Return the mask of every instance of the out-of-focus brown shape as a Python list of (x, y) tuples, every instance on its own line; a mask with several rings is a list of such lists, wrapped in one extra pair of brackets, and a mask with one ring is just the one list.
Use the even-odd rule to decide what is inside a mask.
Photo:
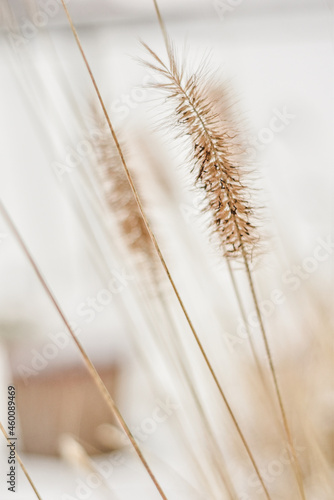
[[(110, 412), (86, 369), (78, 366), (40, 374), (36, 377), (29, 379), (29, 383), (25, 383), (23, 379), (19, 377), (14, 378), (14, 383), (16, 390), (16, 401), (20, 425), (21, 443), (25, 452), (46, 455), (59, 455), (59, 437), (65, 433), (70, 433), (78, 440), (90, 456), (104, 451), (100, 441), (96, 439), (96, 428), (105, 423), (114, 423), (110, 416)], [(114, 396), (117, 391), (120, 369), (118, 365), (114, 364), (110, 366), (96, 367), (109, 392)]]

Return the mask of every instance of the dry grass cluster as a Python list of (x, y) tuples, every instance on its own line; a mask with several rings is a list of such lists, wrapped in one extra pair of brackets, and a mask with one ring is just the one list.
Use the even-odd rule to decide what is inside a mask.
[[(178, 414), (170, 425), (171, 435), (176, 436), (190, 470), (191, 487), (205, 499), (329, 500), (333, 492), (333, 407), (330, 394), (333, 375), (333, 345), (330, 333), (333, 327), (325, 298), (314, 307), (315, 315), (297, 323), (297, 329), (308, 330), (304, 351), (282, 354), (269, 343), (280, 331), (268, 333), (260, 308), (251, 263), (261, 249), (259, 223), (261, 218), (251, 187), (251, 169), (245, 154), (246, 147), (239, 132), (228, 94), (216, 84), (205, 66), (189, 72), (177, 59), (155, 0), (154, 5), (165, 42), (168, 63), (144, 43), (149, 59), (145, 64), (159, 76), (155, 89), (161, 92), (171, 111), (165, 125), (187, 144), (189, 155), (186, 168), (194, 186), (205, 195), (204, 209), (210, 221), (211, 232), (220, 245), (219, 255), (226, 264), (241, 317), (244, 323), (253, 358), (239, 359), (235, 370), (240, 381), (238, 394), (230, 394), (229, 375), (216, 359), (225, 359), (226, 352), (220, 352), (215, 334), (209, 331), (205, 340), (185, 304), (178, 281), (172, 271), (151, 219), (151, 207), (138, 187), (140, 164), (129, 167), (126, 150), (112, 122), (74, 25), (66, 1), (62, 0), (62, 5), (96, 94), (96, 102), (90, 106), (101, 133), (94, 143), (94, 155), (87, 170), (78, 176), (91, 196), (83, 200), (96, 215), (106, 241), (111, 242), (110, 225), (118, 228), (119, 248), (127, 250), (122, 262), (130, 261), (140, 282), (134, 293), (137, 307), (148, 322), (147, 334), (137, 327), (135, 315), (127, 303), (120, 306), (129, 327), (132, 345), (154, 395), (165, 389), (165, 381), (158, 374), (160, 368), (167, 372), (169, 382), (182, 405), (183, 414)], [(3, 216), (77, 348), (111, 420), (91, 431), (113, 450), (116, 440), (121, 447), (125, 439), (145, 469), (160, 498), (176, 498), (156, 472), (156, 463), (136, 436), (114, 397), (108, 390), (47, 281), (4, 205), (0, 207)], [(64, 435), (59, 445), (62, 456), (86, 471), (99, 473), (85, 446), (72, 436)], [(260, 335), (256, 343), (247, 321), (247, 296), (251, 297)], [(83, 217), (88, 239), (95, 241), (96, 261), (102, 252), (95, 235), (94, 222)], [(210, 298), (203, 295), (200, 300), (208, 314), (218, 318), (220, 329), (224, 328), (224, 319), (213, 310)], [(204, 276), (212, 287), (212, 295), (219, 289), (223, 300), (227, 299), (215, 277)], [(38, 498), (38, 478), (31, 479), (18, 454), (19, 461)], [(160, 188), (170, 198), (173, 184), (166, 187), (162, 181)], [(200, 260), (189, 252), (189, 260), (195, 268)], [(237, 279), (242, 274), (246, 286), (241, 289)], [(150, 156), (155, 157), (154, 147), (147, 146)], [(123, 129), (122, 134), (130, 145), (131, 139)], [(110, 486), (103, 480), (104, 490), (100, 498)], [(298, 317), (300, 307), (296, 300), (295, 309)], [(232, 265), (237, 260), (239, 275)], [(197, 275), (202, 277), (206, 274), (200, 269)], [(110, 422), (118, 422), (118, 431)], [(5, 429), (1, 426), (2, 433), (8, 438)]]

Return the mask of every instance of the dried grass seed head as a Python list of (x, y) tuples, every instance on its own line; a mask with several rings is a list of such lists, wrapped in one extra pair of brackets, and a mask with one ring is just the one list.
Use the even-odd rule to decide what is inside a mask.
[(169, 55), (169, 66), (165, 65), (162, 61), (148, 46), (144, 44), (153, 61), (145, 63), (149, 68), (157, 72), (163, 80), (153, 86), (164, 92), (169, 102), (173, 103), (173, 122), (177, 129), (179, 137), (188, 137), (191, 142), (191, 157), (192, 171), (195, 175), (195, 185), (205, 191), (206, 202), (204, 210), (210, 213), (212, 231), (218, 238), (226, 258), (239, 259), (245, 257), (251, 260), (258, 250), (259, 236), (255, 221), (256, 215), (252, 200), (252, 192), (246, 184), (246, 177), (249, 171), (244, 165), (245, 147), (239, 137), (237, 127), (231, 127), (230, 112), (225, 120), (221, 113), (227, 102), (226, 96), (224, 96), (224, 106), (220, 104), (216, 93), (212, 92), (214, 85), (205, 64), (189, 76), (185, 74), (184, 66), (177, 64), (174, 52), (170, 44)]
[[(145, 264), (146, 268), (152, 270), (157, 268), (157, 258), (151, 240), (126, 176), (116, 147), (113, 143), (108, 129), (104, 127), (100, 128), (101, 133), (96, 144), (95, 152), (97, 161), (97, 170), (98, 176), (101, 182), (104, 195), (107, 205), (111, 213), (116, 217), (118, 225), (127, 245), (130, 250), (136, 257), (138, 264)], [(103, 123), (97, 109), (93, 110), (98, 123)]]

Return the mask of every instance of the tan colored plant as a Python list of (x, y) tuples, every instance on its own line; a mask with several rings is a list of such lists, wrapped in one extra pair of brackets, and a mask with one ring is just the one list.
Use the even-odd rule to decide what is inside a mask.
[(244, 265), (261, 331), (284, 426), (294, 460), (294, 467), (301, 497), (305, 500), (305, 496), (300, 469), (275, 369), (266, 331), (264, 325), (250, 267), (250, 263), (259, 243), (259, 238), (253, 218), (254, 214), (250, 194), (244, 182), (245, 168), (239, 162), (235, 153), (239, 151), (238, 142), (225, 125), (217, 111), (218, 103), (210, 96), (211, 82), (206, 66), (202, 66), (187, 75), (184, 66), (177, 62), (175, 52), (167, 34), (156, 0), (153, 0), (164, 38), (168, 59), (168, 65), (147, 45), (143, 44), (153, 60), (145, 62), (148, 67), (159, 75), (160, 81), (152, 86), (164, 92), (168, 100), (173, 106), (173, 122), (178, 132), (178, 136), (189, 138), (191, 145), (191, 159), (192, 171), (195, 175), (195, 184), (204, 189), (207, 202), (206, 209), (210, 212), (212, 225), (220, 240), (224, 256), (228, 259), (242, 260)]

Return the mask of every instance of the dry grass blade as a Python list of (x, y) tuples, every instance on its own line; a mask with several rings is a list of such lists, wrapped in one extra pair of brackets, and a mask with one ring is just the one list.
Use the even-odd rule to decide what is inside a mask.
[(236, 418), (227, 400), (224, 392), (199, 338), (192, 322), (179, 293), (162, 253), (159, 245), (147, 219), (140, 199), (124, 157), (124, 155), (108, 114), (103, 100), (92, 72), (84, 52), (82, 46), (68, 10), (65, 4), (64, 0), (61, 0), (79, 49), (81, 53), (98, 97), (112, 137), (114, 141), (123, 166), (129, 183), (139, 209), (155, 248), (162, 265), (165, 271), (185, 317), (200, 350), (204, 358), (206, 364), (213, 378), (223, 400), (226, 406), (249, 455), (266, 492), (267, 498), (269, 498), (267, 491), (246, 440), (242, 433)]
[(72, 31), (97, 95), (107, 122), (112, 137), (114, 141), (132, 191), (140, 211), (159, 258), (179, 303), (185, 317), (208, 368), (211, 374), (223, 400), (250, 459), (263, 488), (267, 499), (270, 500), (270, 497), (252, 453), (244, 436), (232, 409), (227, 399), (214, 370), (204, 349), (193, 324), (183, 302), (161, 251), (160, 247), (152, 230), (143, 208), (142, 204), (125, 160), (124, 155), (117, 137), (106, 109), (105, 105), (91, 69), (84, 52), (82, 46), (71, 17), (64, 0), (61, 0)]
[[(15, 454), (20, 466), (23, 471), (33, 490), (39, 500), (43, 500), (42, 499), (40, 495), (37, 490), (37, 489), (30, 476), (21, 459), (15, 449)], [(1, 422), (0, 423), (0, 428), (2, 432), (8, 443), (10, 443), (10, 439), (7, 434)]]
[(243, 255), (247, 275), (259, 324), (264, 343), (269, 364), (280, 409), (280, 412), (282, 416), (283, 424), (289, 444), (289, 453), (291, 449), (292, 460), (300, 493), (302, 499), (306, 500), (303, 483), (301, 469), (293, 440), (288, 421), (285, 408), (281, 394), (270, 348), (261, 313), (254, 285), (253, 280), (248, 261), (244, 252)]
[[(178, 122), (181, 126), (190, 127), (191, 133), (187, 129), (187, 134), (193, 133), (196, 139), (195, 146), (195, 159), (200, 153), (200, 176), (206, 174), (205, 167), (206, 160), (216, 175), (217, 168), (213, 162), (211, 154), (206, 155), (199, 145), (206, 132), (205, 125), (196, 110), (194, 112), (194, 106), (197, 101), (209, 111), (206, 105), (196, 93), (196, 100), (193, 102), (188, 96), (189, 89), (193, 88), (195, 79), (191, 78), (188, 82), (185, 91), (182, 85), (184, 74), (182, 70), (179, 72), (174, 55), (171, 50), (169, 53), (170, 58), (170, 68), (167, 67), (157, 55), (145, 43), (144, 45), (154, 59), (154, 63), (146, 62), (147, 66), (167, 79), (167, 83), (158, 83), (156, 86), (167, 92), (170, 99), (179, 99), (177, 106), (177, 112), (178, 116), (181, 114), (183, 118), (178, 118)], [(267, 497), (269, 499), (269, 494), (259, 471), (252, 453), (242, 432), (233, 411), (224, 394), (223, 398), (252, 463), (260, 480)], [(232, 237), (236, 238), (235, 232), (231, 224), (227, 234), (222, 231), (223, 241), (223, 245), (227, 248), (226, 252), (229, 256), (240, 257), (240, 245), (236, 243), (236, 239), (232, 242)], [(253, 252), (253, 247), (255, 242), (250, 233), (250, 229), (246, 229), (247, 241), (249, 245), (249, 250)], [(220, 177), (211, 186), (209, 191), (211, 195), (214, 193), (215, 189), (221, 189)], [(228, 180), (231, 184), (232, 188), (238, 192), (242, 186), (235, 186), (234, 181), (235, 177), (228, 175)], [(244, 223), (244, 227), (250, 227), (250, 223), (242, 217)], [(224, 209), (220, 206), (216, 217), (220, 218), (220, 212)], [(234, 218), (234, 207), (230, 214), (230, 218)], [(212, 131), (208, 135), (209, 139), (207, 144), (210, 144)], [(229, 194), (224, 194), (225, 199), (228, 199)], [(198, 173), (197, 181), (201, 178)], [(231, 241), (228, 244), (229, 238), (231, 234)], [(221, 166), (219, 163), (219, 171)]]
[[(97, 163), (96, 168), (105, 200), (110, 213), (117, 221), (122, 237), (131, 253), (142, 278), (148, 277), (162, 306), (166, 307), (163, 294), (159, 285), (160, 280), (159, 265), (153, 245), (127, 180), (115, 145), (110, 141), (109, 132), (106, 128), (102, 126), (102, 132), (99, 140), (95, 142), (94, 147)], [(182, 351), (182, 345), (178, 344), (178, 348), (174, 348), (174, 355), (179, 360), (180, 366), (190, 388), (197, 407), (204, 414), (190, 377), (184, 365), (186, 353)], [(96, 107), (92, 104), (92, 113), (96, 122), (101, 123), (101, 115)], [(143, 364), (148, 367), (139, 346), (133, 342), (138, 358), (142, 358)], [(173, 343), (177, 341), (177, 334), (173, 325), (168, 324), (171, 328), (171, 339)], [(161, 350), (165, 353), (169, 350), (166, 346), (161, 346)], [(154, 379), (155, 375), (153, 371), (150, 376)], [(154, 335), (157, 330), (154, 328)], [(181, 356), (181, 351), (184, 357)]]
[[(173, 349), (173, 359), (177, 361), (192, 397), (207, 435), (208, 441), (215, 449), (216, 441), (210, 428), (210, 424), (203, 408), (189, 372), (188, 355), (178, 337), (177, 329), (168, 308), (166, 299), (161, 289), (161, 283), (157, 257), (150, 238), (127, 180), (118, 154), (115, 146), (110, 140), (108, 130), (102, 129), (103, 131), (99, 139), (95, 144), (95, 152), (97, 159), (97, 169), (106, 201), (111, 214), (116, 218), (124, 240), (129, 248), (141, 273), (146, 272), (152, 284), (163, 311), (162, 322), (166, 322), (170, 331), (170, 338)], [(213, 466), (218, 473), (228, 491), (231, 499), (236, 496), (228, 476), (227, 469), (222, 456), (216, 457), (221, 454), (216, 450), (214, 457)], [(92, 112), (97, 123), (101, 123), (101, 116), (99, 116), (99, 110), (92, 106)], [(169, 348), (161, 346), (162, 351), (167, 352)]]
[(154, 484), (159, 492), (161, 497), (168, 500), (146, 460), (117, 406), (108, 391), (97, 371), (74, 332), (69, 323), (57, 300), (46, 282), (33, 258), (25, 244), (20, 234), (16, 228), (11, 218), (7, 212), (2, 202), (0, 200), (0, 211), (7, 222), (12, 231), (33, 268), (43, 288), (53, 304), (80, 352), (86, 367), (110, 410), (117, 420), (129, 439), (140, 460), (151, 478)]
[(301, 473), (279, 386), (268, 340), (261, 314), (249, 264), (258, 248), (259, 238), (256, 226), (253, 221), (254, 210), (250, 202), (249, 192), (244, 182), (245, 169), (238, 161), (239, 148), (234, 136), (224, 124), (217, 110), (218, 104), (210, 96), (211, 81), (204, 66), (187, 76), (184, 67), (178, 65), (173, 48), (167, 37), (156, 1), (153, 1), (163, 30), (168, 56), (169, 65), (164, 64), (157, 54), (145, 44), (143, 44), (152, 58), (152, 62), (145, 62), (148, 67), (160, 75), (163, 81), (153, 86), (160, 89), (174, 105), (174, 123), (181, 136), (189, 136), (192, 144), (191, 159), (196, 178), (195, 183), (205, 191), (207, 203), (206, 210), (210, 212), (212, 226), (220, 241), (225, 258), (243, 260), (262, 335), (286, 434), (292, 451), (295, 473), (301, 497), (305, 500), (305, 495), (301, 477)]

